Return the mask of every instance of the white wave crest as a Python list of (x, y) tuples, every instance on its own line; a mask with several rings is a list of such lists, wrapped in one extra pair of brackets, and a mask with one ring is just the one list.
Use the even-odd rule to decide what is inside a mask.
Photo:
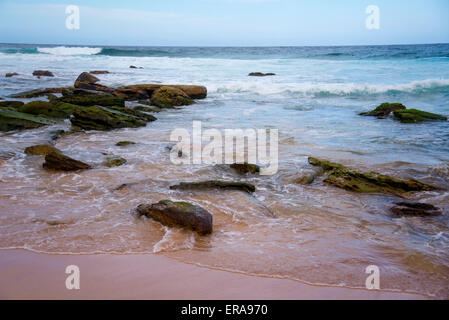
[(37, 48), (38, 52), (43, 53), (54, 55), (94, 55), (100, 53), (102, 50), (102, 48), (80, 47), (70, 47), (58, 46), (60, 47), (44, 48), (39, 47)]

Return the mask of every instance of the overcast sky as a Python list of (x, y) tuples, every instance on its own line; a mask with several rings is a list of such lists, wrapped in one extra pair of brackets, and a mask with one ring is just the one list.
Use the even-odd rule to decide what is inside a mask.
[[(0, 0), (0, 42), (9, 43), (94, 45), (186, 46), (282, 46), (392, 44), (439, 43), (449, 43), (449, 0), (308, 0), (145, 0), (74, 0), (66, 3), (50, 0)], [(66, 29), (66, 9), (67, 5), (78, 5), (80, 9), (80, 30), (70, 30)], [(370, 5), (377, 5), (380, 10), (380, 30), (367, 30), (365, 22), (367, 17), (366, 8)]]

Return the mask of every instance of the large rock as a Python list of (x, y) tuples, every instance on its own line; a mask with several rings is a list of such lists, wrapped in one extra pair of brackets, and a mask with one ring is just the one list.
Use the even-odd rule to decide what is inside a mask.
[(360, 113), (360, 115), (367, 116), (375, 116), (379, 118), (387, 117), (389, 115), (394, 111), (401, 110), (405, 110), (406, 108), (405, 106), (400, 103), (383, 103), (373, 110), (369, 112)]
[(56, 123), (52, 120), (44, 117), (27, 114), (19, 112), (13, 109), (4, 109), (0, 108), (0, 131), (7, 131), (16, 130), (31, 129), (38, 128), (46, 125), (50, 125)]
[(402, 110), (394, 111), (394, 116), (395, 120), (397, 120), (403, 123), (415, 123), (429, 121), (448, 121), (447, 117), (437, 114), (427, 112), (415, 109), (405, 109), (407, 110)]
[(53, 152), (46, 155), (45, 160), (43, 167), (46, 169), (56, 170), (69, 171), (73, 171), (89, 169), (92, 167), (87, 164), (77, 160), (73, 159), (58, 152)]
[(203, 86), (189, 85), (179, 85), (165, 84), (167, 85), (161, 84), (137, 84), (139, 85), (134, 85), (119, 87), (118, 90), (124, 90), (122, 89), (133, 90), (142, 90), (146, 91), (149, 96), (150, 96), (158, 89), (165, 86), (176, 88), (181, 90), (185, 92), (190, 98), (195, 99), (203, 99), (207, 97), (207, 88)]
[(76, 105), (81, 106), (97, 106), (95, 105), (104, 106), (118, 106), (125, 107), (125, 101), (123, 98), (114, 96), (109, 94), (99, 93), (100, 94), (92, 93), (85, 93), (83, 94), (67, 94), (60, 98), (59, 97), (59, 101)]
[(62, 152), (58, 149), (52, 146), (48, 145), (38, 145), (34, 146), (28, 147), (24, 150), (25, 154), (33, 156), (45, 156), (53, 152), (58, 153)]
[(175, 190), (203, 189), (220, 189), (237, 190), (244, 191), (250, 193), (255, 192), (256, 189), (254, 185), (244, 182), (235, 182), (221, 181), (211, 180), (213, 181), (191, 182), (182, 182), (176, 185), (171, 186), (170, 189)]
[(175, 202), (168, 200), (163, 200), (158, 203), (149, 205), (145, 204), (142, 204), (137, 207), (137, 213), (140, 215), (144, 215), (153, 219), (169, 227), (176, 226), (181, 226), (197, 232), (202, 235), (211, 234), (213, 230), (213, 218), (211, 214), (200, 206), (195, 205), (185, 202)]
[(100, 79), (99, 79), (93, 75), (87, 72), (84, 72), (80, 74), (76, 80), (75, 83), (74, 87), (76, 88), (78, 87), (77, 85), (81, 83), (94, 84), (100, 81)]
[(47, 70), (36, 70), (33, 72), (33, 76), (42, 77), (40, 76), (50, 77), (54, 77), (54, 74), (51, 72)]
[(173, 87), (163, 86), (158, 89), (152, 94), (151, 99), (152, 103), (156, 106), (162, 108), (169, 108), (177, 106), (182, 106), (191, 105), (195, 103), (185, 92), (180, 89)]
[(44, 101), (34, 101), (26, 104), (18, 108), (18, 111), (25, 113), (36, 115), (43, 115), (54, 118), (68, 118), (79, 107), (75, 105), (60, 102), (56, 104), (49, 103)]
[(24, 102), (18, 101), (0, 101), (0, 108), (12, 108), (16, 109), (24, 105)]
[(415, 202), (398, 202), (395, 207), (391, 208), (391, 210), (395, 215), (399, 217), (406, 216), (416, 216), (420, 217), (431, 216), (437, 216), (442, 214), (439, 208), (432, 205), (423, 203)]
[(339, 164), (311, 157), (309, 159), (309, 163), (315, 166), (320, 166), (327, 174), (327, 178), (323, 181), (330, 185), (350, 191), (362, 193), (388, 193), (400, 196), (404, 196), (407, 192), (420, 191), (431, 191), (437, 189), (434, 187), (415, 180), (403, 180), (373, 172), (366, 173), (351, 169)]
[(130, 127), (132, 128), (146, 126), (147, 121), (141, 119), (121, 112), (95, 106), (82, 108), (75, 111), (72, 118), (70, 120), (73, 125), (85, 130), (107, 130)]

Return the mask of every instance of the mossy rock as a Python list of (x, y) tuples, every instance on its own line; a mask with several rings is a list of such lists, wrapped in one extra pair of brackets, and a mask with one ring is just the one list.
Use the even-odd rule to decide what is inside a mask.
[(121, 142), (117, 142), (116, 145), (116, 146), (123, 147), (131, 145), (135, 145), (136, 143), (132, 141), (119, 141)]
[(388, 193), (400, 196), (402, 196), (408, 192), (423, 191), (431, 191), (437, 189), (434, 187), (415, 180), (404, 180), (385, 175), (380, 174), (376, 172), (370, 172), (366, 173), (351, 169), (339, 164), (311, 157), (309, 159), (309, 163), (315, 166), (320, 166), (328, 175), (324, 182), (330, 185), (350, 191), (362, 193)]
[(18, 101), (0, 101), (0, 108), (12, 108), (16, 109), (24, 105), (24, 102)]
[(406, 108), (403, 104), (399, 103), (383, 103), (373, 110), (369, 112), (360, 113), (360, 115), (367, 116), (375, 116), (380, 118), (389, 116), (392, 112), (399, 110), (405, 110)]
[(169, 108), (178, 106), (182, 106), (191, 105), (195, 103), (185, 92), (180, 89), (172, 87), (167, 86), (163, 86), (156, 90), (155, 90), (151, 97), (151, 102), (156, 106), (160, 108)]
[(124, 98), (111, 95), (107, 94), (71, 94), (69, 93), (58, 99), (62, 102), (68, 103), (80, 106), (118, 106), (123, 107), (125, 106), (125, 102)]
[(147, 112), (160, 112), (161, 110), (161, 109), (155, 106), (145, 106), (139, 105), (135, 107), (134, 106), (134, 110), (138, 111)]
[(58, 152), (51, 152), (45, 156), (45, 161), (43, 165), (45, 169), (55, 170), (68, 171), (73, 171), (89, 169), (92, 167), (85, 163), (71, 158)]
[(25, 154), (33, 156), (45, 156), (53, 152), (58, 153), (62, 152), (60, 150), (52, 146), (48, 145), (38, 145), (34, 146), (28, 147), (24, 150)]
[(243, 164), (231, 164), (230, 167), (231, 168), (235, 170), (240, 174), (249, 174), (247, 173), (253, 174), (260, 173), (260, 168), (258, 165), (245, 163)]
[(87, 107), (79, 109), (74, 112), (73, 116), (70, 120), (73, 125), (85, 130), (109, 130), (129, 127), (133, 128), (145, 126), (147, 122), (139, 118), (116, 111), (100, 107)]
[(55, 121), (51, 119), (44, 117), (40, 116), (36, 116), (29, 114), (23, 113), (13, 109), (0, 108), (0, 131), (7, 131), (16, 130), (31, 129), (38, 128), (46, 125), (50, 125), (55, 123)]
[(170, 189), (175, 190), (199, 189), (220, 189), (237, 190), (244, 191), (250, 193), (255, 192), (256, 190), (255, 186), (249, 183), (243, 182), (235, 182), (221, 181), (211, 180), (213, 181), (193, 182), (182, 182), (176, 185), (171, 186)]
[(119, 157), (107, 157), (104, 164), (108, 167), (118, 167), (123, 165), (127, 163), (127, 160), (123, 158)]
[(111, 106), (106, 108), (111, 109), (122, 113), (125, 114), (131, 115), (138, 118), (148, 121), (149, 122), (158, 120), (157, 119), (157, 118), (150, 114), (145, 113), (137, 110), (125, 107), (115, 106)]
[(38, 89), (22, 92), (15, 94), (10, 95), (11, 98), (16, 98), (29, 99), (48, 95), (49, 94), (59, 93), (59, 94), (64, 92), (64, 91), (68, 92), (72, 92), (74, 88), (72, 87), (58, 87), (56, 88), (50, 88)]
[(429, 121), (447, 121), (447, 117), (437, 114), (427, 112), (415, 109), (405, 109), (407, 110), (402, 110), (394, 111), (394, 116), (395, 120), (401, 121), (403, 123), (413, 123)]
[(18, 111), (31, 114), (38, 115), (43, 115), (54, 118), (67, 118), (79, 107), (68, 103), (64, 103), (58, 102), (57, 104), (53, 104), (48, 102), (42, 101), (34, 101), (26, 104), (18, 108)]

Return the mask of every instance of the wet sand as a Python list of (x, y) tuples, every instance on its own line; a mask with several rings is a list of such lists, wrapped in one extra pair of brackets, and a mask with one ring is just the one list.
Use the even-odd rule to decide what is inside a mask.
[[(0, 299), (156, 299), (160, 300), (177, 299), (181, 300), (192, 299), (262, 299), (283, 299), (287, 300), (306, 299), (424, 299), (427, 297), (413, 294), (331, 287), (313, 286), (290, 280), (258, 277), (204, 268), (184, 263), (154, 254), (128, 255), (52, 255), (19, 250), (0, 250)], [(68, 265), (77, 265), (80, 270), (80, 290), (67, 290), (65, 286), (66, 277), (65, 270)]]

